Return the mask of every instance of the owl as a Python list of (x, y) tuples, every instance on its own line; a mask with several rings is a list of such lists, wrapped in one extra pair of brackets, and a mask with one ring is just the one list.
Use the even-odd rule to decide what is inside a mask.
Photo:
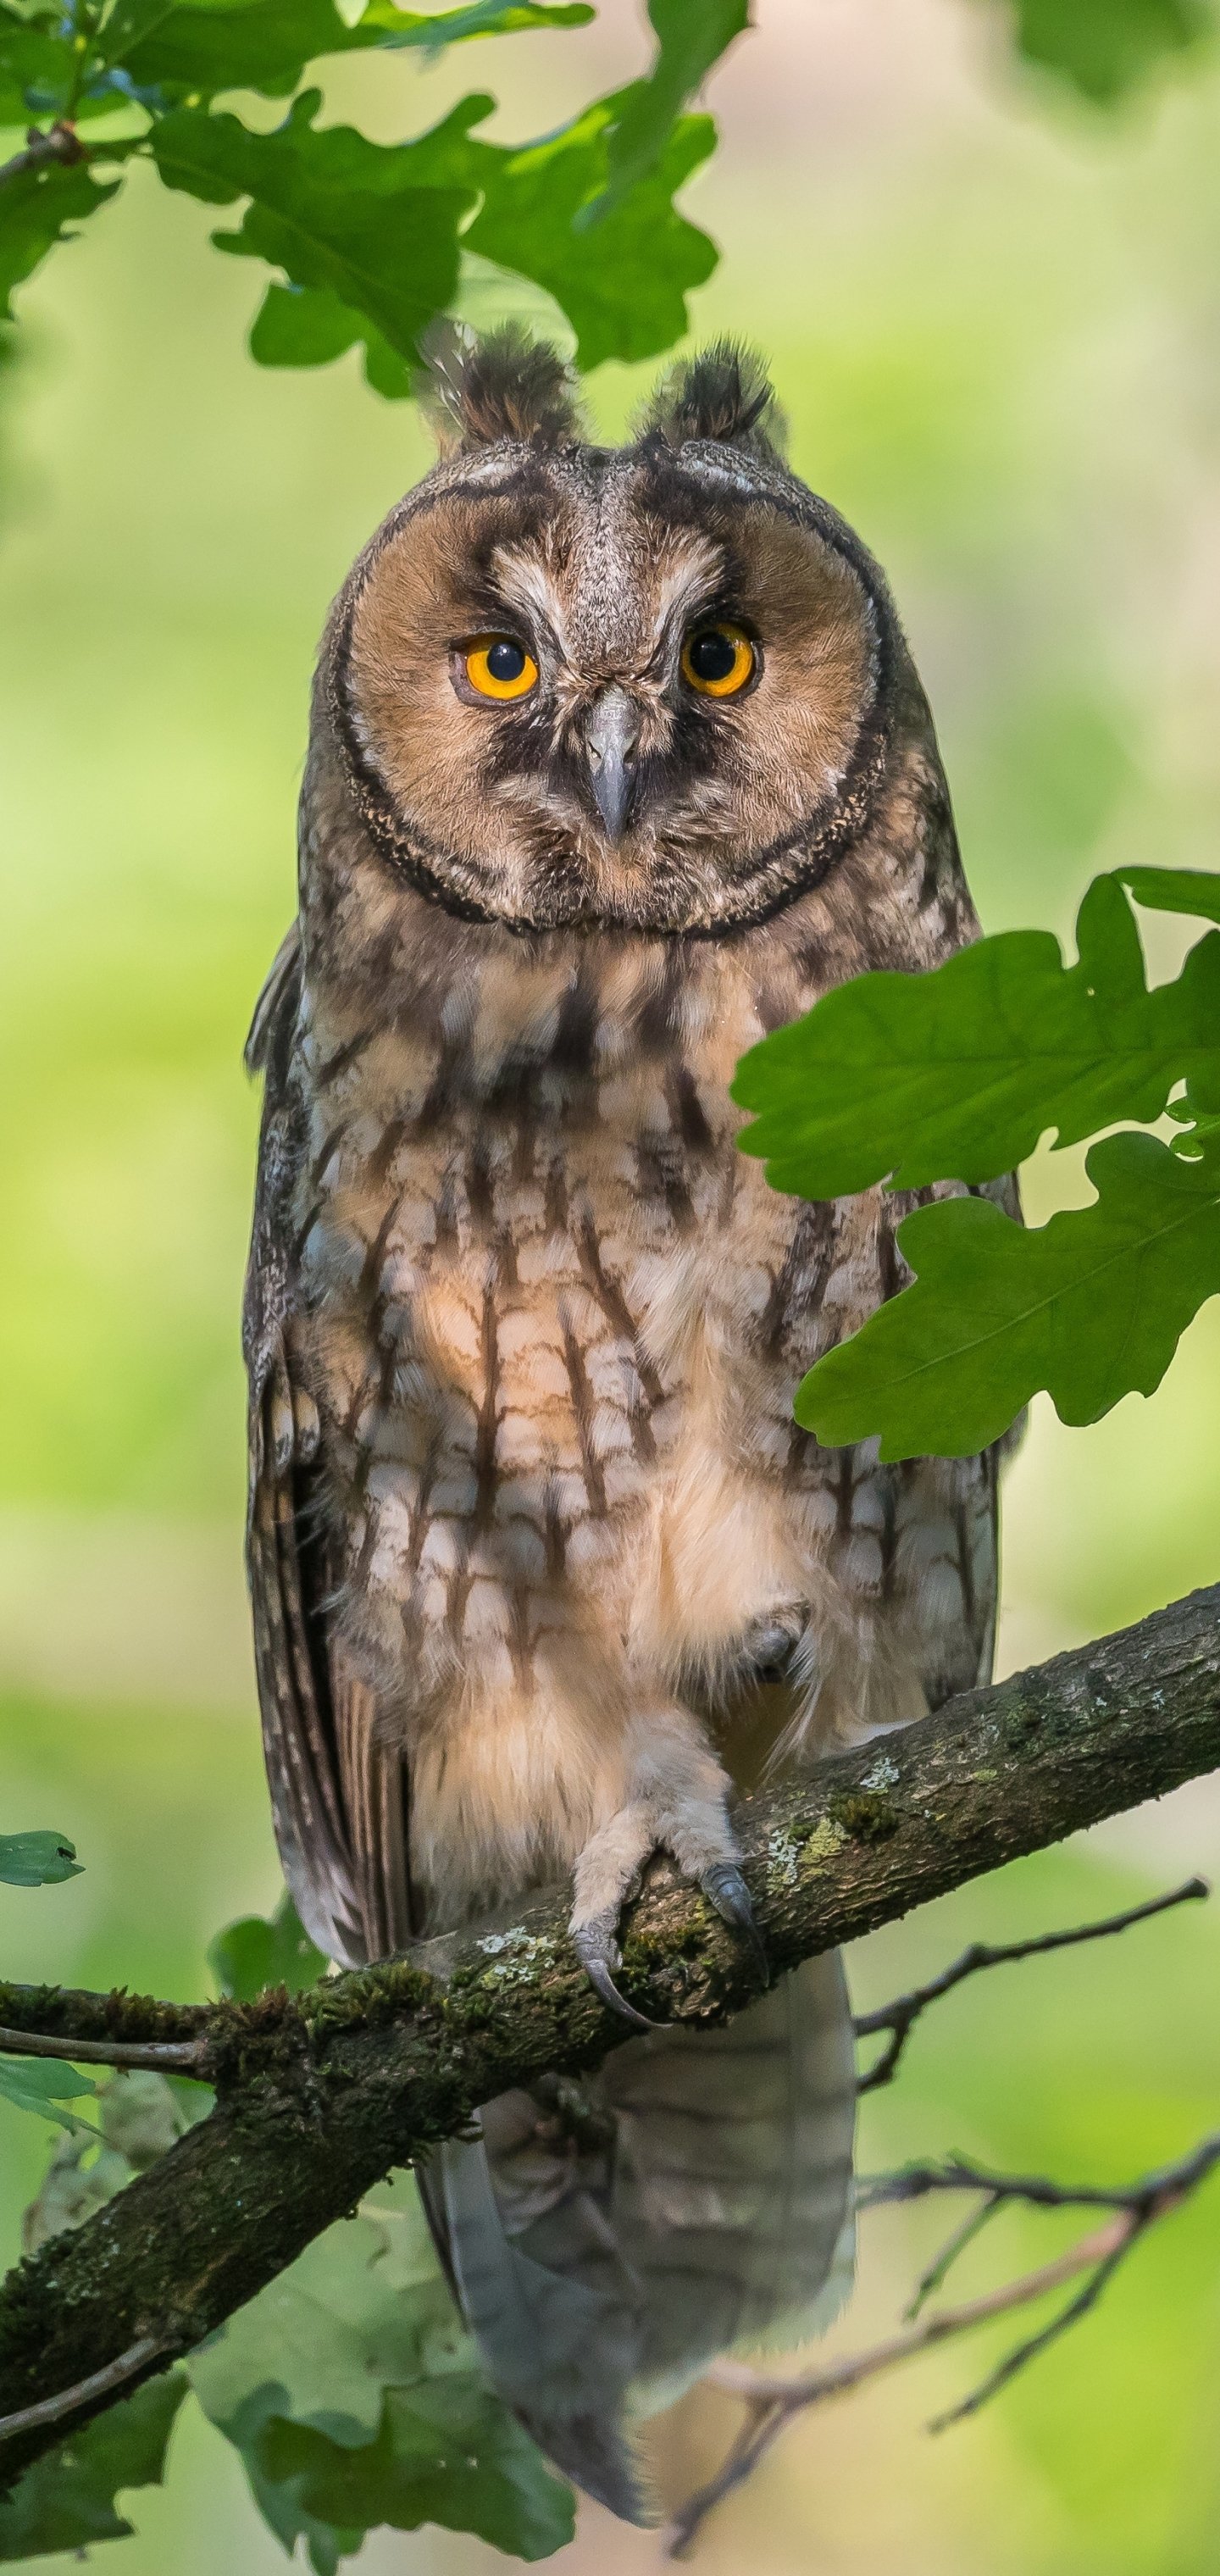
[[(930, 714), (881, 572), (847, 524), (788, 469), (766, 376), (726, 344), (666, 380), (626, 446), (592, 444), (556, 354), (512, 332), (437, 358), (440, 459), (372, 536), (333, 606), (318, 663), (300, 818), (299, 914), (261, 997), (248, 1052), (267, 1085), (245, 1327), (251, 1398), (250, 1572), (267, 1767), (285, 1874), (304, 1922), (331, 1957), (354, 1964), (451, 1930), (566, 1875), (574, 1945), (607, 2004), (640, 2022), (616, 1987), (620, 1910), (660, 1848), (746, 1941), (754, 1937), (733, 1822), (733, 1795), (771, 1771), (914, 1719), (989, 1672), (996, 1579), (996, 1458), (879, 1465), (875, 1444), (827, 1451), (792, 1419), (798, 1378), (906, 1280), (894, 1230), (914, 1200), (901, 1192), (815, 1205), (773, 1192), (739, 1145), (730, 1081), (742, 1052), (861, 969), (926, 969), (976, 934)], [(550, 2082), (485, 2107), (480, 2138), (441, 2149), (420, 2180), (449, 2276), (501, 2390), (553, 2459), (623, 2515), (648, 2513), (637, 2423), (733, 2343), (808, 2332), (841, 2295), (851, 2262), (852, 2034), (838, 1961), (814, 1960), (721, 2031), (635, 2028), (586, 2087)]]

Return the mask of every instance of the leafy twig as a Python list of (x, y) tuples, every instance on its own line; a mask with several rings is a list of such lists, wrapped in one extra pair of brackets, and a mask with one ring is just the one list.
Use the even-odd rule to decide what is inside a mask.
[(889, 2031), (888, 2044), (858, 2083), (862, 2094), (892, 2082), (914, 2024), (926, 2008), (976, 1972), (1113, 1935), (1183, 1903), (1208, 1897), (1208, 1882), (1196, 1876), (1174, 1890), (1098, 1922), (1005, 1945), (973, 1944), (936, 1978), (872, 2012), (857, 2016), (854, 2025), (857, 2039)]

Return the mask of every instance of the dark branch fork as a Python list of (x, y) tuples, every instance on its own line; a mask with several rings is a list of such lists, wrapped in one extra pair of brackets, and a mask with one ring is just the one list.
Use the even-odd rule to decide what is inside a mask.
[[(621, 2040), (621, 2023), (593, 1996), (566, 1935), (567, 1892), (555, 1889), (503, 1921), (327, 1982), (296, 1999), (275, 1991), (252, 2005), (191, 2006), (0, 1985), (0, 2019), (11, 2046), (163, 2067), (166, 2050), (217, 2089), (216, 2108), (89, 2223), (52, 2239), (0, 2286), (0, 2480), (11, 2481), (29, 2460), (216, 2327), (391, 2168), (466, 2127), (478, 2106), (506, 2088), (595, 2065)], [(1212, 1587), (1128, 1630), (992, 1688), (963, 1695), (905, 1734), (836, 1759), (742, 1811), (743, 1868), (772, 1974), (849, 1940), (1004, 1862), (1220, 1765), (1220, 1587)], [(640, 2009), (659, 2020), (718, 2021), (750, 2001), (761, 1981), (755, 1956), (664, 1864), (651, 1871), (624, 1945), (623, 1982)], [(1121, 2194), (1093, 2194), (1123, 2238), (1089, 2257), (1097, 2291), (1133, 2236), (1192, 2185), (1175, 2169), (1143, 2186), (1139, 2212)], [(864, 2024), (903, 2037), (933, 1994), (921, 1988)], [(958, 2166), (923, 2187), (995, 2195), (998, 2180)], [(933, 1986), (944, 1992), (985, 1960), (970, 1953)]]
[(0, 166), (0, 186), (56, 166), (71, 166), (90, 158), (71, 121), (61, 119), (45, 130), (32, 125), (28, 130), (25, 147)]
[[(942, 2193), (975, 2194), (976, 2202), (920, 2278), (905, 2315), (904, 2331), (812, 2374), (785, 2378), (726, 2359), (707, 2374), (709, 2383), (745, 2401), (747, 2416), (716, 2474), (678, 2509), (665, 2539), (668, 2556), (684, 2557), (709, 2514), (753, 2471), (791, 2420), (810, 2407), (848, 2393), (891, 2367), (1042, 2297), (1085, 2274), (1078, 2290), (1038, 2330), (1018, 2343), (968, 2396), (935, 2418), (927, 2429), (938, 2432), (974, 2413), (1095, 2306), (1112, 2275), (1149, 2227), (1188, 2198), (1220, 2163), (1220, 2133), (1206, 2137), (1178, 2161), (1127, 2186), (1063, 2185), (1046, 2177), (998, 2175), (957, 2157), (858, 2182), (855, 2205), (861, 2210)], [(1102, 2207), (1115, 2215), (1048, 2264), (958, 2306), (923, 2315), (924, 2304), (999, 2209), (1016, 2201), (1040, 2207)], [(858, 2088), (862, 2092), (892, 2082), (913, 2025), (923, 2011), (977, 1971), (1109, 1937), (1211, 1891), (1196, 1877), (1173, 1891), (1089, 1925), (1002, 1945), (974, 1944), (937, 1977), (890, 2004), (855, 2018), (857, 2039), (889, 2031), (889, 2044)]]
[[(967, 2397), (934, 2419), (927, 2429), (937, 2432), (976, 2412), (1018, 2373), (1092, 2309), (1118, 2267), (1151, 2225), (1182, 2204), (1220, 2163), (1219, 2134), (1207, 2137), (1175, 2163), (1126, 2187), (1061, 2186), (1045, 2178), (996, 2176), (958, 2161), (883, 2177), (861, 2199), (865, 2205), (914, 2197), (930, 2191), (974, 2191), (982, 2195), (974, 2212), (956, 2231), (918, 2286), (901, 2333), (812, 2374), (786, 2378), (727, 2360), (707, 2374), (709, 2383), (745, 2401), (747, 2417), (716, 2475), (682, 2505), (665, 2536), (668, 2556), (684, 2557), (706, 2518), (754, 2469), (795, 2415), (854, 2389), (901, 2362), (919, 2357), (939, 2344), (1038, 2300), (1084, 2275), (1075, 2293), (1041, 2328), (1017, 2344)], [(1114, 2215), (1047, 2264), (959, 2306), (920, 2316), (923, 2301), (997, 2208), (1015, 2199), (1047, 2207), (1104, 2206)]]

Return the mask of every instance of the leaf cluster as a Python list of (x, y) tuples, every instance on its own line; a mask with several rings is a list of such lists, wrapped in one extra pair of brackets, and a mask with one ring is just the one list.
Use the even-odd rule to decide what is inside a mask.
[(208, 1947), (207, 1962), (222, 1995), (237, 2002), (250, 2003), (266, 1990), (283, 1986), (291, 1995), (309, 1990), (327, 1973), (329, 1962), (307, 1935), (286, 1890), (271, 1918), (252, 1916), (239, 1919), (219, 1933)]
[(375, 2524), (408, 2531), (427, 2521), (474, 2533), (510, 2554), (531, 2560), (547, 2555), (573, 2536), (573, 2499), (487, 2384), (436, 2262), (411, 2178), (396, 2178), (394, 2208), (381, 2204), (325, 2232), (292, 2266), (191, 2357), (188, 2372), (204, 2412), (241, 2453), (255, 2501), (288, 2552), (303, 2538), (316, 2576), (329, 2576)]
[[(593, 102), (557, 133), (515, 148), (480, 134), (496, 101), (472, 94), (434, 131), (384, 147), (347, 127), (318, 125), (321, 92), (305, 76), (340, 57), (373, 51), (433, 58), (442, 48), (526, 31), (579, 29), (596, 14), (588, 0), (475, 0), (428, 10), (369, 0), (350, 18), (331, 0), (66, 0), (0, 0), (0, 129), (28, 130), (27, 146), (0, 165), (0, 317), (12, 318), (11, 296), (56, 244), (72, 238), (118, 191), (131, 160), (151, 161), (165, 184), (211, 205), (243, 205), (238, 228), (213, 234), (218, 249), (264, 260), (275, 272), (251, 330), (251, 353), (266, 366), (318, 366), (360, 344), (368, 383), (391, 399), (411, 392), (421, 335), (458, 297), (463, 256), (474, 255), (539, 286), (569, 319), (581, 368), (659, 354), (686, 331), (686, 297), (715, 267), (716, 246), (675, 208), (675, 194), (715, 145), (711, 120), (687, 112), (702, 83), (749, 23), (749, 0), (648, 0), (656, 53), (647, 76)], [(1013, 0), (1016, 51), (1097, 105), (1111, 105), (1196, 45), (1212, 23), (1206, 0)], [(240, 94), (293, 103), (271, 133), (216, 102)]]
[[(393, 2175), (361, 2213), (327, 2230), (292, 2265), (175, 2370), (108, 2411), (25, 2473), (0, 2512), (0, 2560), (41, 2556), (131, 2531), (115, 2507), (118, 2490), (160, 2481), (173, 2418), (189, 2388), (213, 2427), (238, 2450), (256, 2507), (290, 2556), (301, 2542), (316, 2576), (331, 2576), (374, 2526), (413, 2531), (426, 2521), (480, 2536), (510, 2556), (535, 2561), (573, 2537), (573, 2498), (486, 2382), (475, 2345), (462, 2326), (433, 2251), (413, 2178)], [(206, 2087), (141, 2072), (116, 2075), (97, 2088), (98, 2123), (60, 2139), (22, 2234), (29, 2254), (64, 2228), (81, 2226), (163, 2154), (212, 2101)], [(227, 1927), (211, 1944), (207, 1961), (224, 1996), (248, 2003), (272, 1987), (304, 1992), (328, 1972), (286, 1893), (271, 1918), (248, 1917)], [(49, 2070), (45, 2098), (24, 2104), (54, 2118), (72, 2069), (34, 2060), (35, 2071)]]
[[(212, 235), (222, 252), (261, 259), (275, 272), (251, 330), (252, 355), (267, 366), (321, 365), (360, 343), (368, 382), (389, 398), (410, 394), (422, 335), (458, 298), (463, 257), (475, 255), (536, 284), (568, 317), (582, 368), (664, 351), (686, 330), (686, 296), (716, 265), (715, 245), (675, 209), (674, 195), (715, 146), (711, 120), (685, 112), (695, 90), (747, 21), (748, 0), (651, 0), (657, 55), (648, 77), (593, 102), (558, 132), (520, 147), (489, 141), (481, 132), (497, 103), (489, 93), (470, 94), (434, 129), (393, 145), (376, 145), (350, 126), (319, 124), (322, 90), (299, 86), (308, 68), (356, 51), (423, 52), (528, 30), (579, 28), (595, 14), (584, 0), (475, 0), (434, 13), (396, 7), (395, 0), (368, 0), (352, 24), (324, 0), (70, 0), (0, 0), (0, 125), (43, 120), (0, 172), (0, 314), (43, 257), (114, 195), (131, 160), (151, 161), (164, 185), (213, 206), (241, 206), (239, 222)], [(217, 101), (236, 92), (292, 101), (282, 122), (268, 131)]]
[[(1220, 1289), (1220, 929), (1195, 944), (1175, 982), (1149, 990), (1133, 903), (1220, 923), (1220, 876), (1134, 867), (1094, 880), (1079, 910), (1076, 961), (1068, 965), (1052, 935), (1030, 930), (985, 938), (926, 975), (868, 974), (829, 994), (802, 1020), (764, 1040), (739, 1066), (733, 1096), (755, 1116), (740, 1143), (765, 1160), (773, 1187), (824, 1200), (886, 1184), (927, 1196), (897, 1229), (898, 1248), (914, 1282), (812, 1369), (796, 1395), (797, 1420), (832, 1447), (879, 1435), (883, 1459), (974, 1453), (1005, 1433), (1037, 1390), (1047, 1389), (1065, 1423), (1093, 1422), (1130, 1391), (1153, 1392), (1197, 1308)], [(1085, 1159), (1095, 1201), (1028, 1232), (986, 1191), (1050, 1134), (1061, 1149), (1129, 1119), (1152, 1123), (1167, 1114), (1177, 1132), (1100, 1135)]]

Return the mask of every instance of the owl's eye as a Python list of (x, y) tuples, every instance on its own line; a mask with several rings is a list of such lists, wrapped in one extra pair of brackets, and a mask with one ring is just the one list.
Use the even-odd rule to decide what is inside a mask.
[(532, 690), (538, 679), (538, 665), (525, 647), (514, 638), (506, 636), (487, 636), (478, 639), (466, 649), (464, 659), (466, 678), (480, 695), (502, 701), (522, 698)]
[(738, 694), (753, 676), (757, 660), (755, 648), (743, 629), (733, 624), (718, 623), (695, 629), (686, 637), (681, 658), (681, 670), (686, 681), (701, 695), (722, 698)]

